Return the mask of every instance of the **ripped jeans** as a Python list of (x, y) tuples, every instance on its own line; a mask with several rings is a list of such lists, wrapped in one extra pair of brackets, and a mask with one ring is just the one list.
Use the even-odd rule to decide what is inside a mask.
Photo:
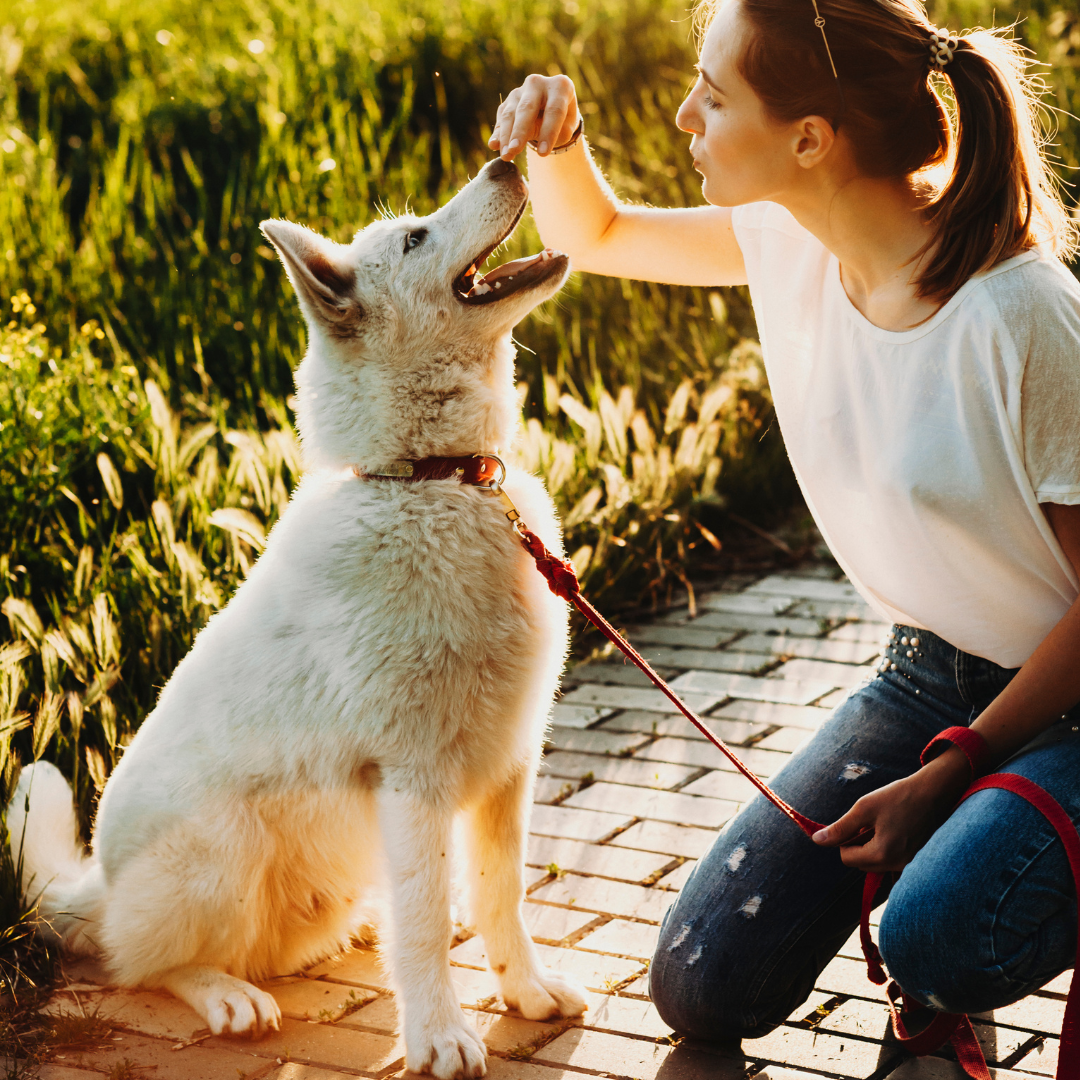
[[(661, 1017), (677, 1032), (720, 1043), (767, 1035), (807, 999), (819, 975), (858, 925), (864, 873), (844, 867), (837, 849), (819, 849), (780, 811), (758, 795), (723, 828), (667, 913), (650, 970), (650, 995)], [(1002, 790), (984, 790), (960, 805), (904, 870), (892, 889), (879, 932), (879, 944), (890, 974), (909, 995), (946, 1012), (982, 1012), (1016, 1001), (1074, 964), (1077, 932), (1076, 900), (1067, 858), (1049, 823), (1023, 799)], [(949, 726), (970, 724), (1016, 673), (958, 650), (929, 632), (894, 626), (896, 637), (916, 638), (919, 646), (896, 648), (895, 666), (852, 693), (770, 783), (789, 804), (822, 824), (836, 821), (865, 793), (917, 771), (921, 751), (933, 736)], [(1052, 794), (1077, 823), (1080, 819), (1080, 710), (1079, 706), (1001, 767), (1030, 778)]]

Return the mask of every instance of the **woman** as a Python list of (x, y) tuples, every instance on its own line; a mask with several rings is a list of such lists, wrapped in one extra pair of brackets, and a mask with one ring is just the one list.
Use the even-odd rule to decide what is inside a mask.
[[(709, 207), (653, 210), (619, 203), (590, 159), (569, 78), (530, 76), (501, 106), (491, 145), (509, 160), (535, 139), (528, 159), (534, 211), (544, 242), (569, 252), (578, 270), (687, 285), (749, 285), (781, 429), (805, 497), (832, 550), (865, 599), (895, 623), (878, 677), (850, 696), (772, 782), (783, 799), (816, 821), (833, 822), (809, 841), (776, 809), (758, 797), (724, 828), (669, 912), (651, 968), (651, 995), (662, 1017), (678, 1031), (714, 1041), (764, 1036), (805, 1000), (817, 976), (857, 925), (863, 870), (900, 870), (879, 933), (888, 970), (908, 994), (937, 1009), (979, 1012), (1015, 1001), (1073, 964), (1077, 906), (1066, 857), (1051, 827), (1026, 802), (1002, 790), (982, 791), (952, 810), (972, 777), (967, 757), (954, 745), (920, 768), (922, 747), (949, 726), (967, 725), (985, 740), (985, 768), (1019, 772), (1042, 785), (1080, 822), (1080, 288), (1056, 257), (1074, 250), (1075, 234), (1042, 159), (1019, 50), (987, 31), (955, 39), (933, 29), (915, 0), (728, 0), (708, 15), (695, 84), (679, 113)], [(939, 75), (950, 83), (959, 116), (955, 137), (934, 87)]]

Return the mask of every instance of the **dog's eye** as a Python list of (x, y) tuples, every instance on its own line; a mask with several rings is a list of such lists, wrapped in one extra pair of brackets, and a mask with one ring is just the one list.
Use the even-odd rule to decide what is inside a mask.
[(421, 229), (406, 234), (404, 245), (404, 251), (407, 252), (414, 249), (420, 245), (427, 236), (427, 229)]

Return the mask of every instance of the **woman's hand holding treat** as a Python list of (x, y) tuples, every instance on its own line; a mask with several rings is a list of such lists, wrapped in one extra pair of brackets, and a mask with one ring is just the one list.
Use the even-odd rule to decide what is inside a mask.
[(522, 85), (512, 91), (499, 107), (495, 126), (488, 145), (505, 160), (511, 160), (524, 149), (529, 140), (537, 143), (537, 152), (542, 156), (570, 141), (579, 123), (579, 115), (574, 84), (570, 78), (562, 74), (549, 77), (533, 74), (527, 77)]

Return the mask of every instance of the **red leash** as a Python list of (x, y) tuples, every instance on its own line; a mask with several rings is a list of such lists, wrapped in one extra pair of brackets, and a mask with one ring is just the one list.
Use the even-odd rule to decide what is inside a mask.
[[(496, 455), (477, 455), (449, 458), (432, 457), (414, 461), (397, 461), (378, 469), (353, 468), (358, 478), (381, 478), (401, 480), (453, 479), (492, 491), (501, 498), (506, 516), (553, 593), (572, 604), (672, 702), (681, 714), (745, 776), (759, 792), (810, 837), (823, 827), (788, 805), (760, 779), (685, 704), (622, 635), (582, 596), (573, 564), (554, 556), (521, 519), (518, 511), (501, 486), (506, 467)], [(869, 920), (884, 874), (868, 873), (865, 880), (860, 925), (860, 937), (870, 981), (886, 987), (895, 1038), (914, 1056), (928, 1055), (950, 1041), (965, 1072), (975, 1080), (992, 1080), (969, 1017), (929, 1010), (905, 997), (900, 987), (888, 979), (880, 953), (871, 937)], [(1004, 788), (1024, 798), (1050, 821), (1065, 847), (1080, 904), (1080, 837), (1065, 811), (1043, 788), (1016, 774), (997, 773), (975, 781), (961, 798), (961, 802), (977, 791), (993, 787)], [(1074, 978), (1069, 992), (1060, 1043), (1057, 1080), (1080, 1080), (1080, 986)], [(953, 727), (934, 737), (922, 753), (924, 765), (936, 743), (951, 743), (963, 750), (976, 777), (986, 747), (982, 737), (967, 728)], [(902, 1015), (934, 1011), (930, 1023), (916, 1035), (909, 1034)], [(1080, 938), (1078, 934), (1076, 966), (1080, 966)]]

